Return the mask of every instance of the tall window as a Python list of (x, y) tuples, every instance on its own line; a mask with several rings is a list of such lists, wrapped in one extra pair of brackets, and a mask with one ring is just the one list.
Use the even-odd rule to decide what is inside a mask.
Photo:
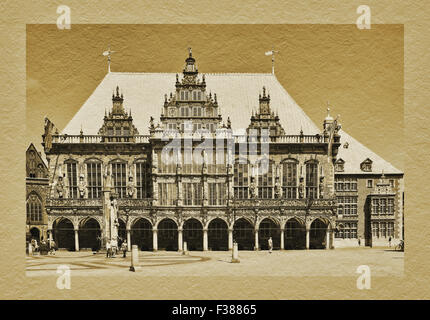
[(101, 167), (101, 163), (95, 162), (90, 162), (88, 163), (87, 164), (87, 172), (88, 194), (88, 198), (100, 198), (102, 194), (102, 180)]
[(42, 220), (42, 204), (40, 198), (35, 194), (33, 193), (28, 197), (26, 207), (27, 205), (27, 220), (30, 222), (41, 222)]
[(263, 199), (271, 199), (273, 196), (273, 187), (274, 183), (273, 174), (272, 169), (273, 171), (273, 163), (269, 161), (270, 162), (263, 162), (259, 163), (258, 168), (258, 198)]
[(213, 206), (220, 205), (225, 205), (226, 201), (225, 196), (226, 187), (225, 183), (210, 183), (208, 184), (209, 198), (209, 205), (215, 205)]
[(200, 183), (184, 183), (182, 184), (183, 188), (183, 204), (187, 206), (196, 205), (201, 205), (202, 203), (202, 184)]
[(306, 166), (306, 196), (309, 198), (317, 198), (317, 169), (318, 167), (317, 163), (307, 163)]
[(152, 183), (151, 170), (151, 166), (149, 162), (145, 161), (144, 162), (140, 162), (136, 163), (136, 172), (137, 198), (140, 199), (147, 198), (151, 198), (151, 187)]
[(77, 198), (78, 196), (77, 174), (77, 171), (76, 162), (68, 162), (67, 165), (67, 172), (69, 191), (69, 198)]
[(163, 159), (161, 150), (158, 153), (158, 172), (161, 173), (175, 173), (176, 171), (176, 164), (173, 157), (175, 157), (175, 154), (170, 153), (172, 154), (167, 155), (167, 159)]
[(126, 196), (126, 185), (127, 181), (126, 168), (126, 163), (117, 162), (113, 162), (115, 163), (112, 163), (112, 172), (114, 183), (115, 191), (117, 194), (119, 198), (125, 198)]
[[(202, 172), (202, 163), (198, 163), (194, 161), (192, 150), (187, 148), (188, 149), (184, 149), (183, 155), (182, 168), (182, 173), (190, 174), (191, 173), (201, 174)], [(203, 159), (200, 160), (203, 162)]]
[(248, 197), (249, 176), (248, 173), (248, 164), (246, 163), (235, 163), (234, 168), (234, 197), (238, 199), (247, 199)]
[(160, 205), (174, 205), (176, 204), (177, 196), (177, 188), (175, 183), (159, 183), (158, 186), (159, 199)]
[(289, 199), (295, 199), (297, 196), (297, 164), (294, 162), (284, 162), (282, 166), (283, 170), (282, 179), (283, 197)]

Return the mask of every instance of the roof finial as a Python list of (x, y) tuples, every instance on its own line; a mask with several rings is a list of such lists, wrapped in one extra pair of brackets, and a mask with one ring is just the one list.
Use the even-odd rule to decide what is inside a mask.
[(116, 51), (111, 51), (110, 49), (110, 45), (109, 45), (107, 50), (103, 52), (103, 56), (107, 56), (108, 58), (108, 73), (112, 72), (111, 71), (110, 67), (111, 61), (111, 54), (115, 52)]
[(192, 48), (190, 47), (188, 47), (189, 55), (189, 57), (192, 57)]
[(279, 51), (275, 51), (273, 47), (272, 46), (272, 50), (265, 53), (266, 56), (272, 56), (272, 74), (276, 73), (275, 72), (275, 54), (279, 53)]

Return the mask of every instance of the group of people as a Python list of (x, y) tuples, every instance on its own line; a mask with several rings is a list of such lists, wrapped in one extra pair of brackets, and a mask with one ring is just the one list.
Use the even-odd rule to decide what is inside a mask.
[(56, 244), (54, 240), (50, 239), (47, 241), (42, 238), (39, 245), (37, 239), (33, 238), (32, 238), (30, 242), (31, 248), (33, 250), (31, 250), (33, 254), (37, 252), (43, 255), (48, 254), (55, 255), (56, 249), (57, 249)]
[(109, 258), (114, 258), (118, 252), (119, 250), (123, 252), (123, 257), (125, 258), (127, 253), (128, 247), (127, 242), (126, 240), (122, 241), (121, 245), (118, 248), (118, 241), (115, 241), (107, 240), (106, 245), (106, 257)]

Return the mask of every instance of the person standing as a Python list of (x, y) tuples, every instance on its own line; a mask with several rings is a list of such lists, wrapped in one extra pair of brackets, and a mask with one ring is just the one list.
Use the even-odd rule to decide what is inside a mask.
[(124, 240), (121, 245), (121, 249), (123, 252), (123, 257), (126, 258), (127, 248), (127, 242)]
[(272, 253), (273, 245), (273, 241), (271, 237), (268, 239), (269, 254), (270, 253)]
[(392, 241), (391, 237), (391, 235), (388, 240), (389, 244), (389, 247), (391, 247), (391, 239)]
[(106, 253), (106, 257), (109, 258), (111, 257), (111, 244), (110, 240), (107, 240), (106, 244), (106, 248), (107, 252)]
[(361, 237), (359, 237), (358, 240), (358, 245), (361, 246)]

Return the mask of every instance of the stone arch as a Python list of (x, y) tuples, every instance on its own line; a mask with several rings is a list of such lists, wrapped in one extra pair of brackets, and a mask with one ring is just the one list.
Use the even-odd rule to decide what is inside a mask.
[(158, 237), (158, 249), (163, 250), (174, 251), (178, 251), (178, 224), (174, 219), (166, 217), (162, 219), (157, 223)]
[(329, 223), (326, 219), (318, 217), (318, 218), (313, 219), (311, 223), (310, 222), (309, 234), (310, 240), (309, 245), (310, 249), (322, 249), (326, 247), (326, 241), (327, 237), (326, 236), (329, 231), (328, 226), (329, 228)]
[(238, 248), (242, 250), (254, 250), (255, 244), (255, 233), (254, 235), (255, 230), (253, 222), (249, 218), (245, 217), (237, 218), (234, 223), (233, 230), (233, 240), (238, 243)]
[(171, 220), (175, 223), (178, 228), (183, 224), (180, 224), (177, 220), (177, 219), (170, 217), (165, 217), (161, 219), (157, 219), (156, 223), (155, 223), (154, 227), (158, 229), (159, 225), (162, 221), (167, 220), (165, 219)]
[(100, 223), (96, 218), (87, 216), (79, 221), (79, 242), (80, 250), (88, 250), (90, 249), (94, 251), (98, 251), (101, 246), (101, 227)]
[(227, 220), (223, 218), (219, 217), (214, 217), (216, 218), (211, 219), (207, 225), (208, 233), (208, 246), (209, 250), (228, 250), (228, 230), (229, 226)]
[(300, 249), (306, 249), (306, 225), (304, 220), (298, 217), (291, 217), (285, 221), (284, 230), (284, 245), (285, 249), (291, 249), (289, 250)]
[(214, 216), (207, 220), (206, 224), (204, 225), (204, 229), (208, 229), (209, 228), (209, 224), (213, 221), (217, 219), (219, 219), (225, 222), (227, 226), (227, 228), (230, 228), (230, 225), (227, 219), (228, 218), (226, 218), (222, 216)]
[(280, 249), (280, 235), (281, 237), (280, 228), (280, 224), (278, 220), (271, 217), (266, 217), (260, 221), (258, 225), (259, 225), (258, 229), (259, 241), (259, 247), (263, 250), (269, 249), (268, 244), (269, 238), (272, 238), (273, 249)]
[(203, 223), (197, 218), (191, 217), (186, 219), (183, 223), (183, 240), (187, 242), (187, 249), (192, 251), (193, 250), (203, 251)]
[(41, 231), (38, 227), (34, 226), (30, 228), (30, 239), (34, 239), (38, 241), (37, 242), (39, 245), (41, 238)]
[(140, 250), (145, 251), (153, 251), (153, 229), (152, 224), (150, 220), (144, 217), (139, 217), (134, 220), (131, 226), (131, 243), (137, 245)]
[(77, 229), (71, 219), (64, 217), (59, 217), (54, 220), (52, 225), (53, 235), (54, 240), (56, 244), (59, 249), (65, 249), (71, 251), (75, 251), (75, 234), (74, 230)]
[(281, 221), (277, 217), (271, 216), (261, 216), (263, 217), (259, 217), (256, 224), (255, 223), (255, 228), (258, 229), (259, 229), (261, 222), (267, 219), (271, 220), (272, 222), (280, 228), (281, 226)]

